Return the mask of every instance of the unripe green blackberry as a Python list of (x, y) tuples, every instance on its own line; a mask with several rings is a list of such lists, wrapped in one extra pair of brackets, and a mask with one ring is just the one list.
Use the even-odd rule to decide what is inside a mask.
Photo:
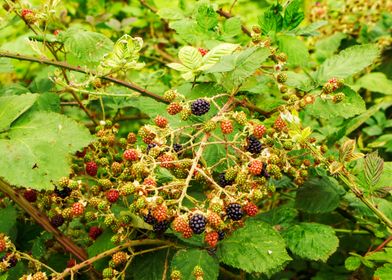
[(113, 174), (117, 175), (121, 174), (123, 167), (124, 166), (120, 163), (115, 161), (116, 162), (113, 162), (111, 166), (111, 170)]
[(97, 213), (91, 211), (87, 211), (89, 212), (86, 212), (85, 217), (88, 222), (91, 222), (97, 219)]
[(292, 150), (294, 145), (292, 141), (287, 141), (283, 143), (283, 148), (286, 150)]
[(210, 120), (208, 121), (204, 124), (204, 130), (207, 132), (213, 131), (216, 127), (216, 122)]
[(210, 205), (210, 207), (211, 211), (212, 211), (219, 214), (223, 211), (223, 205), (222, 205), (218, 203), (214, 203)]
[(277, 53), (276, 57), (279, 61), (284, 62), (288, 61), (287, 60), (287, 55), (284, 53), (282, 52), (278, 54)]
[(127, 143), (127, 139), (123, 138), (120, 138), (118, 142), (120, 146), (120, 147), (125, 148), (126, 147), (128, 142)]
[(104, 220), (104, 224), (107, 226), (111, 226), (115, 221), (115, 216), (111, 214), (109, 215), (107, 215)]
[(145, 207), (146, 206), (146, 202), (144, 198), (142, 197), (141, 197), (137, 199), (135, 203), (135, 205), (137, 209), (141, 209)]
[(241, 111), (240, 112), (236, 112), (233, 114), (233, 118), (237, 121), (236, 122), (242, 125), (246, 125), (247, 121), (247, 117), (245, 113), (246, 112)]
[(192, 114), (192, 113), (191, 109), (187, 108), (185, 108), (180, 112), (180, 116), (181, 120), (186, 121)]
[(59, 187), (61, 188), (68, 187), (69, 182), (69, 178), (67, 177), (62, 177), (58, 182)]
[(181, 179), (185, 179), (188, 175), (188, 171), (186, 169), (182, 168), (177, 168), (177, 167), (173, 169), (173, 173), (176, 178)]
[(109, 164), (109, 160), (105, 157), (103, 157), (99, 159), (99, 164), (103, 166), (108, 166)]
[(103, 189), (107, 189), (111, 188), (113, 184), (112, 183), (109, 179), (99, 179), (98, 182), (99, 185), (103, 187)]
[(201, 277), (205, 274), (204, 273), (202, 267), (201, 268), (198, 264), (197, 266), (195, 266), (192, 273), (196, 278)]
[(109, 267), (114, 268), (117, 266), (113, 260), (110, 260), (108, 263)]
[(171, 89), (167, 91), (166, 91), (163, 96), (164, 100), (168, 102), (172, 102), (177, 96), (177, 91), (172, 89)]
[(287, 92), (288, 89), (287, 86), (283, 85), (284, 84), (279, 84), (278, 87), (280, 92), (283, 93)]
[(342, 102), (345, 98), (345, 94), (341, 92), (333, 96), (333, 99), (332, 99), (334, 103), (338, 103)]
[(303, 178), (309, 177), (308, 176), (308, 171), (304, 169), (301, 169), (299, 173), (299, 175)]
[(331, 83), (327, 83), (323, 86), (322, 91), (325, 94), (329, 94), (333, 92), (334, 90), (334, 85), (331, 84)]
[(297, 171), (294, 167), (290, 167), (287, 171), (287, 174), (290, 176), (295, 177), (297, 173)]
[(123, 195), (129, 195), (133, 193), (135, 189), (134, 185), (133, 184), (129, 182), (130, 183), (127, 183), (120, 188), (120, 193)]
[(115, 276), (115, 270), (113, 268), (109, 267), (107, 268), (105, 268), (102, 273), (102, 276), (105, 278), (111, 278)]
[(307, 106), (307, 102), (303, 99), (302, 98), (298, 104), (300, 108), (305, 108)]
[(304, 180), (302, 177), (298, 177), (294, 179), (294, 183), (298, 185), (299, 186), (303, 185), (305, 181)]
[(68, 186), (70, 189), (74, 190), (78, 188), (79, 187), (79, 183), (78, 182), (74, 180), (70, 180)]
[(69, 208), (66, 208), (62, 210), (62, 216), (66, 219), (70, 219), (72, 216), (72, 209), (68, 207)]
[(286, 73), (282, 72), (281, 72), (277, 74), (276, 78), (278, 83), (285, 83), (287, 81), (287, 77), (288, 78)]
[(170, 279), (173, 280), (182, 280), (182, 275), (180, 271), (178, 270), (174, 270), (171, 272)]
[(255, 201), (260, 201), (264, 196), (263, 192), (260, 190), (255, 190), (253, 193), (252, 199)]
[(111, 238), (111, 242), (115, 244), (117, 244), (121, 242), (121, 236), (117, 234), (115, 236), (114, 234)]
[(103, 211), (107, 210), (109, 207), (109, 205), (107, 201), (101, 200), (98, 205), (98, 207), (97, 205), (98, 210)]
[(160, 155), (161, 151), (161, 147), (158, 146), (154, 146), (156, 147), (151, 148), (148, 153), (148, 154), (154, 158), (156, 158)]
[(89, 205), (94, 208), (97, 208), (99, 204), (101, 201), (101, 199), (97, 197), (93, 197), (89, 199)]
[(294, 103), (299, 100), (298, 96), (294, 94), (291, 94), (289, 97), (289, 102)]
[(273, 176), (279, 173), (280, 173), (280, 169), (277, 165), (273, 164), (268, 164), (267, 167), (267, 171), (269, 175)]
[(242, 171), (238, 172), (235, 180), (236, 184), (240, 185), (244, 185), (246, 183), (247, 177), (246, 173)]
[(276, 164), (280, 162), (280, 159), (278, 155), (273, 154), (273, 155), (270, 156), (268, 160), (268, 163), (272, 164)]
[(123, 161), (123, 157), (122, 153), (118, 153), (114, 155), (113, 160), (117, 162), (122, 162)]
[(325, 145), (322, 145), (320, 146), (320, 150), (322, 153), (326, 153), (328, 150), (328, 146), (324, 144)]
[(232, 167), (228, 169), (227, 170), (225, 174), (225, 179), (228, 181), (232, 181), (236, 178), (237, 174), (237, 170), (234, 168)]

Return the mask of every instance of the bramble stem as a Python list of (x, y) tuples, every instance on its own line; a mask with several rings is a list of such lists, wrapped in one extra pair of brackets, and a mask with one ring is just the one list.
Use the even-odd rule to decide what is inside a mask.
[(47, 217), (41, 213), (26, 200), (14, 189), (7, 183), (2, 179), (0, 179), (0, 191), (7, 195), (20, 207), (26, 212), (40, 225), (48, 232), (53, 234), (54, 237), (67, 251), (71, 253), (80, 260), (83, 261), (87, 259), (87, 254), (82, 248), (78, 247), (75, 243), (56, 228), (53, 227)]

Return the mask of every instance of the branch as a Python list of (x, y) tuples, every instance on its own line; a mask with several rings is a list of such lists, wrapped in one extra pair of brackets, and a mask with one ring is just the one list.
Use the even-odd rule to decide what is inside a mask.
[[(219, 15), (220, 15), (228, 19), (229, 18), (233, 17), (230, 13), (225, 11), (222, 8), (216, 11)], [(241, 28), (244, 33), (250, 37), (251, 37), (251, 32), (243, 25), (241, 25)]]
[[(43, 64), (55, 66), (60, 68), (91, 75), (97, 75), (97, 73), (91, 70), (87, 69), (83, 69), (80, 67), (72, 66), (64, 62), (46, 59), (47, 58), (39, 58), (17, 54), (6, 52), (0, 52), (0, 57), (5, 57), (20, 60), (40, 63)], [(160, 102), (168, 103), (162, 97), (143, 88), (136, 84), (117, 79), (109, 76), (103, 76), (99, 78), (118, 84), (133, 90), (142, 94), (143, 95), (148, 96)]]
[(48, 232), (53, 234), (54, 238), (64, 247), (64, 249), (71, 253), (80, 260), (83, 261), (87, 259), (87, 254), (82, 248), (78, 247), (75, 243), (56, 228), (53, 227), (47, 217), (41, 213), (26, 200), (14, 189), (7, 183), (2, 179), (0, 179), (0, 191), (7, 195), (21, 208), (26, 212), (40, 225)]

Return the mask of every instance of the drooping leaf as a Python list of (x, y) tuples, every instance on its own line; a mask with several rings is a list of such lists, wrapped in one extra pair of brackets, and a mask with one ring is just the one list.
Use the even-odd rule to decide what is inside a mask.
[(170, 259), (166, 260), (167, 256), (169, 259), (170, 255), (168, 253), (167, 248), (166, 250), (162, 250), (137, 256), (135, 258), (132, 262), (131, 271), (133, 275), (134, 279), (143, 280), (147, 280), (164, 279), (167, 277), (164, 275), (165, 269), (165, 262), (170, 263)]
[(332, 227), (326, 225), (315, 223), (301, 223), (293, 226), (282, 232), (282, 234), (291, 252), (303, 258), (317, 261), (320, 260), (324, 262), (335, 252), (338, 246), (339, 242)]
[(284, 239), (269, 225), (260, 221), (248, 220), (245, 224), (245, 226), (233, 232), (233, 234), (222, 241), (219, 246), (219, 252), (221, 261), (226, 264), (249, 272), (263, 273), (269, 276), (283, 268), (287, 262), (291, 259), (286, 251)]
[(22, 95), (6, 96), (0, 97), (0, 132), (2, 132), (9, 128), (13, 121), (14, 121), (30, 108), (34, 103), (37, 99), (39, 95), (37, 94), (24, 94)]
[(367, 183), (371, 188), (375, 186), (378, 182), (380, 179), (383, 172), (384, 162), (382, 158), (378, 156), (378, 152), (376, 151), (367, 155), (366, 156), (364, 162), (364, 170), (365, 178)]
[(33, 112), (16, 121), (7, 133), (8, 139), (0, 139), (0, 154), (7, 155), (0, 162), (0, 176), (4, 177), (10, 184), (17, 186), (21, 186), (33, 188), (38, 190), (45, 189), (53, 189), (52, 181), (56, 181), (63, 176), (68, 176), (70, 169), (70, 154), (75, 152), (88, 145), (93, 139), (88, 130), (74, 121), (60, 114), (44, 112)]
[(336, 180), (332, 178), (326, 177), (319, 178), (313, 177), (306, 181), (304, 184), (297, 192), (295, 204), (296, 208), (311, 213), (324, 213), (329, 212), (337, 208), (340, 202), (341, 190)]
[(204, 273), (203, 278), (205, 280), (214, 280), (218, 279), (219, 269), (219, 264), (217, 260), (208, 254), (206, 250), (190, 249), (178, 251), (174, 256), (172, 260), (171, 267), (171, 271), (176, 270), (180, 270), (183, 279), (190, 279), (194, 278), (192, 273), (195, 266), (200, 266), (203, 270)]
[(241, 22), (239, 18), (237, 17), (233, 17), (226, 20), (223, 25), (223, 34), (224, 38), (237, 36), (237, 35), (241, 34), (242, 30), (241, 29)]
[(203, 57), (203, 61), (202, 65), (199, 70), (204, 71), (209, 69), (217, 63), (218, 63), (221, 58), (223, 56), (231, 54), (238, 46), (238, 44), (222, 43), (224, 44), (220, 44), (212, 49)]
[(379, 50), (376, 45), (368, 44), (363, 45), (357, 45), (346, 49), (342, 51), (338, 54), (331, 57), (324, 61), (324, 62), (318, 70), (317, 73), (317, 79), (320, 85), (324, 84), (326, 82), (333, 77), (342, 79), (350, 76), (362, 70), (366, 67), (373, 63), (379, 54)]

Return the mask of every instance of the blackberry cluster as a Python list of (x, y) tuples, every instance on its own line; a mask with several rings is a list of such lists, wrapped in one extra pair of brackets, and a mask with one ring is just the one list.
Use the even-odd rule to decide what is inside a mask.
[(235, 221), (237, 221), (241, 219), (243, 217), (244, 213), (240, 204), (236, 203), (232, 203), (228, 205), (226, 209), (227, 216), (231, 219)]
[(191, 110), (192, 114), (197, 115), (195, 116), (200, 116), (206, 114), (210, 109), (210, 103), (207, 101), (203, 99), (198, 99), (192, 103), (191, 106)]
[(196, 234), (201, 234), (205, 230), (207, 219), (201, 214), (194, 214), (189, 221), (189, 225), (192, 231)]
[(162, 233), (166, 231), (169, 227), (170, 225), (170, 221), (168, 220), (166, 220), (159, 222), (153, 216), (151, 213), (149, 213), (143, 217), (144, 221), (149, 224), (153, 226), (153, 231), (158, 233)]
[(182, 150), (182, 145), (177, 143), (176, 142), (173, 146), (174, 151), (178, 153)]
[(57, 228), (58, 227), (59, 227), (64, 224), (64, 217), (60, 214), (56, 214), (58, 215), (53, 216), (50, 221), (50, 222), (53, 226)]
[(71, 193), (73, 191), (68, 187), (64, 187), (62, 188), (64, 189), (60, 190), (56, 188), (54, 191), (57, 196), (63, 199), (67, 198)]
[(233, 180), (227, 180), (225, 175), (227, 174), (223, 173), (220, 173), (218, 176), (218, 183), (221, 187), (225, 187), (232, 184), (233, 182)]
[(262, 145), (261, 142), (254, 136), (252, 135), (247, 138), (248, 145), (247, 146), (247, 151), (253, 154), (258, 154), (260, 153), (262, 149)]

